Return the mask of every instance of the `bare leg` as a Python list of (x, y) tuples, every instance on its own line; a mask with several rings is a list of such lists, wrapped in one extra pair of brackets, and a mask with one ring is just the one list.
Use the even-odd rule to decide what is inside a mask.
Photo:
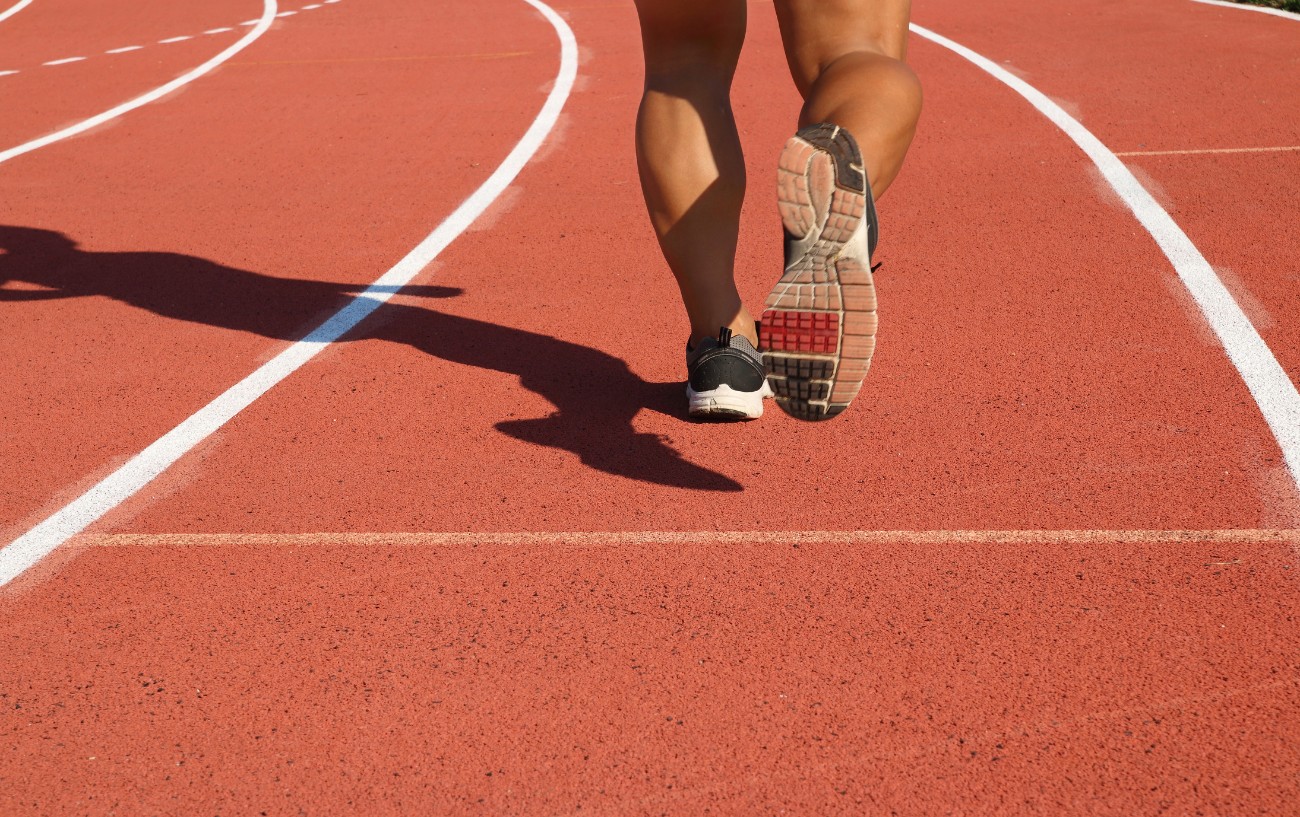
[(637, 0), (646, 65), (645, 87), (637, 122), (637, 154), (641, 181), (650, 216), (665, 258), (676, 278), (690, 321), (692, 343), (715, 333), (724, 326), (756, 343), (754, 321), (740, 300), (733, 276), (741, 206), (745, 187), (744, 161), (728, 95), (747, 24), (745, 0)]
[(775, 0), (792, 77), (805, 100), (799, 126), (825, 121), (846, 128), (856, 139), (861, 149), (874, 196), (878, 200), (896, 177), (912, 139), (921, 108), (921, 87), (905, 60), (911, 0)]

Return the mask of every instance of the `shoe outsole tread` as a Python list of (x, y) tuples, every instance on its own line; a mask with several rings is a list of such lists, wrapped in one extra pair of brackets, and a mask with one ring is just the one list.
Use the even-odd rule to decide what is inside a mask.
[(787, 256), (784, 274), (769, 295), (762, 321), (762, 350), (778, 406), (793, 417), (808, 420), (826, 420), (842, 412), (859, 392), (873, 356), (877, 323), (875, 293), (870, 265), (877, 229), (874, 204), (869, 193), (858, 147), (847, 130), (823, 123), (802, 129), (784, 146), (778, 169), (778, 207), (787, 236)]

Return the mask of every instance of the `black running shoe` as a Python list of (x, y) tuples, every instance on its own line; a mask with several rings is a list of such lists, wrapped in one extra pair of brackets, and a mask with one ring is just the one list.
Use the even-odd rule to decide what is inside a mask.
[(756, 419), (763, 414), (763, 398), (772, 396), (761, 355), (743, 336), (735, 336), (729, 329), (722, 327), (717, 338), (707, 338), (692, 349), (688, 344), (687, 353), (689, 415), (693, 417), (726, 420)]
[(874, 352), (877, 323), (876, 302), (870, 259), (878, 237), (878, 224), (873, 200), (857, 143), (847, 131), (832, 124), (807, 125), (788, 141), (779, 159), (778, 202), (786, 239), (785, 272), (768, 297), (763, 318), (762, 350), (778, 405), (789, 414), (803, 420), (825, 420), (842, 412), (860, 389)]

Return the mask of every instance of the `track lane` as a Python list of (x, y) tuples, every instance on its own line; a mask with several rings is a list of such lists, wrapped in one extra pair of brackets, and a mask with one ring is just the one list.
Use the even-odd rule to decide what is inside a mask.
[(1295, 486), (1300, 489), (1300, 394), (1252, 322), (1195, 245), (1129, 169), (1085, 127), (1045, 95), (995, 63), (948, 38), (914, 25), (912, 31), (961, 55), (1016, 91), (1067, 135), (1086, 154), (1109, 185), (1158, 244), (1249, 390), (1272, 434)]
[[(32, 433), (6, 440), (6, 465), (31, 471), (23, 480), (9, 480), (3, 509), (14, 536), (52, 512), (211, 398), (216, 384), (236, 382), (284, 341), (296, 339), (393, 264), (393, 246), (413, 246), (498, 164), (527, 124), (511, 121), (527, 114), (503, 108), (493, 95), (544, 100), (537, 86), (554, 73), (553, 41), (531, 21), (516, 31), (476, 32), (441, 52), (430, 49), (419, 28), (430, 24), (410, 11), (351, 19), (378, 27), (375, 36), (388, 44), (381, 53), (337, 27), (301, 28), (259, 55), (275, 65), (232, 65), (201, 87), (206, 98), (187, 106), (184, 118), (143, 109), (123, 127), (97, 136), (97, 150), (83, 151), (84, 142), (53, 146), (7, 166), (3, 244), (10, 253), (5, 276), (24, 290), (1, 305), (10, 313), (12, 379), (19, 384), (0, 407)], [(475, 152), (416, 157), (393, 149), (405, 140), (426, 145), (457, 145), (459, 122), (425, 116), (406, 125), (410, 113), (453, 103), (479, 122)], [(67, 151), (79, 156), (78, 172), (103, 179), (97, 199), (53, 198), (46, 192), (55, 179), (68, 178)], [(197, 229), (192, 212), (168, 203), (212, 201)], [(476, 16), (467, 11), (442, 18), (447, 31), (473, 23)], [(61, 398), (71, 382), (92, 399), (86, 403)], [(222, 102), (256, 112), (238, 125)], [(383, 92), (380, 118), (392, 128), (374, 129), (376, 89)], [(146, 168), (123, 162), (121, 156), (150, 155)], [(306, 70), (322, 83), (314, 90), (301, 84)], [(323, 54), (338, 61), (300, 65)], [(437, 297), (445, 291), (427, 287), (416, 294)], [(47, 435), (62, 436), (63, 445), (50, 447)], [(387, 57), (405, 54), (421, 59), (398, 62)], [(137, 361), (129, 370), (113, 362), (125, 359)], [(412, 206), (392, 210), (398, 199)]]
[[(1159, 151), (1167, 155), (1124, 157), (1226, 280), (1236, 299), (1246, 306), (1293, 383), (1300, 383), (1300, 292), (1293, 272), (1300, 267), (1300, 233), (1285, 215), (1294, 196), (1296, 157), (1291, 151), (1223, 155), (1173, 152), (1300, 145), (1300, 128), (1291, 112), (1300, 91), (1300, 57), (1295, 48), (1295, 28), (1280, 20), (1172, 0), (1134, 5), (1098, 0), (1070, 8), (1069, 21), (1078, 36), (1059, 38), (1060, 10), (1014, 0), (1004, 0), (978, 13), (950, 2), (935, 7), (952, 36), (1014, 69), (1074, 112), (1110, 147), (1120, 153)], [(993, 32), (985, 23), (985, 14), (995, 14), (1007, 24)], [(1187, 72), (1189, 43), (1196, 43), (1197, 71)]]
[(354, 548), (350, 547), (94, 548), (80, 554), (74, 570), (29, 591), (0, 643), (0, 666), (29, 668), (4, 684), (5, 739), (26, 762), (8, 768), (0, 803), (104, 813), (125, 802), (147, 811), (316, 812), (363, 800), (369, 814), (573, 813), (577, 810), (621, 814), (893, 811), (905, 815), (941, 814), (955, 802), (979, 803), (982, 810), (1076, 815), (1156, 812), (1283, 813), (1294, 802), (1300, 642), (1290, 614), (1299, 601), (1294, 553), (1275, 545), (1010, 547), (940, 544), (576, 547), (556, 542), (519, 546)]

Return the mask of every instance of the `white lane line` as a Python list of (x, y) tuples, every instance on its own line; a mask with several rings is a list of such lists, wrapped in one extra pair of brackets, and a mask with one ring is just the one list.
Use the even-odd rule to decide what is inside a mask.
[(914, 23), (910, 30), (962, 56), (1017, 92), (1068, 136), (1083, 150), (1163, 251), (1206, 318), (1253, 397), (1278, 444), (1294, 483), (1300, 488), (1300, 393), (1242, 309), (1196, 246), (1125, 165), (1099, 139), (1044, 94), (1000, 66), (968, 48)]
[[(193, 39), (201, 35), (182, 35), (159, 40), (156, 44), (169, 44), (181, 42)], [(106, 54), (118, 54), (141, 50), (145, 46), (133, 45), (120, 48), (111, 49), (104, 52)], [(61, 60), (55, 60), (42, 64), (48, 66), (52, 66), (85, 60), (87, 57), (74, 57)], [(235, 31), (235, 27), (219, 27), (202, 32), (206, 36)], [(281, 18), (296, 15), (299, 11), (285, 11), (279, 13), (275, 16)], [(243, 26), (256, 26), (260, 20), (249, 20), (239, 24)], [(321, 4), (314, 4), (303, 7), (300, 11), (322, 8)], [(6, 72), (0, 72), (0, 77), (10, 73), (18, 73), (16, 70)]]
[(1269, 544), (1300, 544), (1300, 529), (1132, 530), (1082, 530), (892, 530), (836, 531), (795, 530), (781, 531), (596, 531), (561, 532), (525, 531), (489, 532), (385, 532), (259, 533), (204, 533), (85, 534), (75, 537), (75, 544), (96, 547), (251, 547), (353, 546), (358, 547), (406, 546), (473, 546), (478, 545), (515, 546), (545, 545), (608, 546), (659, 544), (684, 545), (770, 545), (813, 544), (874, 545), (892, 544), (925, 545), (976, 544), (1035, 545), (1124, 544), (1158, 545), (1204, 543), (1220, 545)]
[(1203, 149), (1170, 150), (1150, 151), (1119, 151), (1114, 154), (1119, 157), (1136, 156), (1172, 156), (1195, 155), (1265, 153), (1300, 151), (1300, 146), (1278, 146), (1274, 147), (1238, 148)]
[(34, 0), (20, 0), (19, 2), (2, 12), (0, 12), (0, 23), (27, 7)]
[(0, 76), (6, 76), (20, 73), (16, 70), (0, 70)]
[(1192, 0), (1198, 3), (1261, 13), (1300, 21), (1300, 14), (1279, 9), (1233, 2), (1226, 2), (1222, 0)]
[(136, 98), (68, 127), (0, 152), (0, 164), (27, 153), (87, 131), (161, 98), (203, 76), (231, 58), (262, 36), (271, 27), (276, 9), (276, 0), (263, 0), (264, 12), (259, 24), (235, 43), (192, 70)]
[[(494, 172), (433, 231), (393, 267), (304, 338), (284, 350), (188, 418), (73, 501), (0, 550), (0, 585), (6, 584), (134, 494), (273, 387), (367, 317), (416, 276), (479, 217), (505, 191), (545, 141), (555, 125), (575, 81), (578, 62), (577, 44), (572, 31), (556, 12), (540, 0), (522, 0), (539, 12), (553, 26), (561, 46), (560, 64), (553, 86), (532, 124)], [(275, 15), (275, 0), (263, 0), (267, 4), (261, 25), (239, 42), (241, 48), (269, 27)], [(220, 56), (225, 60), (239, 49), (233, 46)], [(22, 153), (41, 145), (28, 143)], [(17, 154), (0, 154), (0, 162)], [(172, 82), (162, 93), (179, 86)], [(219, 64), (215, 57), (206, 70)]]

